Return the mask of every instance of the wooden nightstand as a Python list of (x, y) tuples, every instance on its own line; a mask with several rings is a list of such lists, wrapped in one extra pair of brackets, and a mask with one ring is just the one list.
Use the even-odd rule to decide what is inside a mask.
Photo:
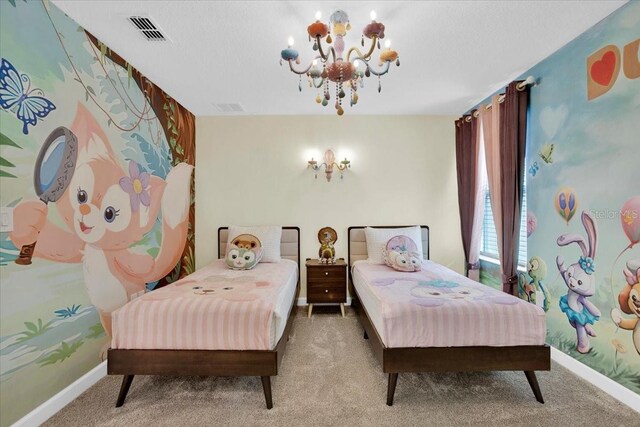
[(344, 305), (347, 301), (347, 265), (343, 258), (336, 260), (335, 264), (327, 264), (321, 263), (316, 259), (307, 259), (305, 264), (307, 271), (307, 289), (308, 317), (311, 317), (314, 303), (339, 303), (343, 318), (345, 315), (345, 310)]

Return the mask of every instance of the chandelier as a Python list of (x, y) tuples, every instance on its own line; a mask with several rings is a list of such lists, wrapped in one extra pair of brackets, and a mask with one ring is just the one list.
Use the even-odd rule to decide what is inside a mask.
[[(301, 63), (298, 51), (292, 48), (294, 41), (290, 36), (288, 40), (288, 47), (281, 51), (280, 65), (284, 61), (288, 62), (290, 70), (299, 76), (299, 91), (302, 91), (302, 76), (307, 75), (309, 86), (317, 90), (316, 102), (324, 106), (328, 105), (331, 99), (330, 88), (330, 82), (335, 83), (335, 108), (338, 115), (342, 116), (344, 112), (342, 105), (343, 100), (346, 96), (345, 89), (350, 91), (350, 106), (357, 104), (359, 98), (356, 90), (364, 86), (364, 78), (373, 75), (378, 77), (378, 92), (382, 91), (380, 77), (388, 73), (392, 62), (400, 65), (398, 53), (390, 48), (391, 42), (386, 39), (384, 51), (380, 49), (380, 40), (385, 38), (385, 27), (383, 23), (376, 21), (375, 10), (370, 13), (371, 22), (365, 26), (362, 32), (361, 44), (364, 48), (366, 38), (370, 40), (370, 46), (367, 52), (363, 54), (356, 46), (349, 48), (344, 59), (345, 43), (344, 38), (351, 27), (348, 16), (343, 10), (336, 10), (330, 17), (328, 26), (321, 21), (321, 11), (316, 13), (316, 21), (307, 27), (309, 41), (313, 43), (313, 49), (317, 53), (309, 65), (303, 69), (299, 69), (293, 65)], [(372, 56), (376, 48), (380, 50), (378, 64), (371, 64)]]

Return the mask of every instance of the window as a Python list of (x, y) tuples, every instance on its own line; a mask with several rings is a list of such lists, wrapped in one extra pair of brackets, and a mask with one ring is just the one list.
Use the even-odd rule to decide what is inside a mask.
[[(483, 221), (483, 226), (481, 242), (481, 254), (488, 257), (499, 260), (498, 250), (497, 237), (493, 215), (491, 208), (490, 192), (487, 184), (485, 184), (485, 198), (484, 202), (485, 206), (485, 211)], [(526, 180), (523, 181), (523, 195), (521, 217), (518, 266), (525, 267), (527, 262), (527, 195)], [(485, 175), (484, 183), (488, 183), (486, 176), (486, 169), (483, 168)]]

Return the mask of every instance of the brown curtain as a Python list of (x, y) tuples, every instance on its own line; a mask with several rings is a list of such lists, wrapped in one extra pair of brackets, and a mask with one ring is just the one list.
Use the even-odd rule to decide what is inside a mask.
[(473, 114), (469, 116), (464, 116), (455, 121), (456, 131), (456, 159), (458, 190), (459, 209), (461, 226), (461, 232), (467, 275), (473, 270), (479, 270), (478, 259), (472, 259), (472, 241), (477, 241), (473, 237), (477, 199), (478, 167), (478, 137), (479, 121)]
[(517, 295), (517, 263), (519, 251), (519, 241), (521, 216), (522, 191), (524, 176), (524, 166), (527, 112), (529, 97), (529, 89), (526, 85), (522, 91), (518, 89), (518, 82), (512, 82), (507, 87), (504, 100), (500, 109), (499, 143), (500, 199), (501, 223), (496, 222), (496, 229), (499, 229), (498, 236), (502, 249), (500, 256), (502, 273), (503, 291), (513, 295)]

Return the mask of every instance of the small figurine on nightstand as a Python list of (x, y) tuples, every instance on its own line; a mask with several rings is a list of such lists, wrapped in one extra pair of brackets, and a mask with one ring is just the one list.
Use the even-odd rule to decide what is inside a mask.
[(318, 233), (318, 239), (321, 245), (319, 252), (319, 263), (334, 264), (335, 262), (335, 250), (334, 245), (337, 240), (337, 234), (335, 230), (330, 227), (325, 227), (320, 229)]

